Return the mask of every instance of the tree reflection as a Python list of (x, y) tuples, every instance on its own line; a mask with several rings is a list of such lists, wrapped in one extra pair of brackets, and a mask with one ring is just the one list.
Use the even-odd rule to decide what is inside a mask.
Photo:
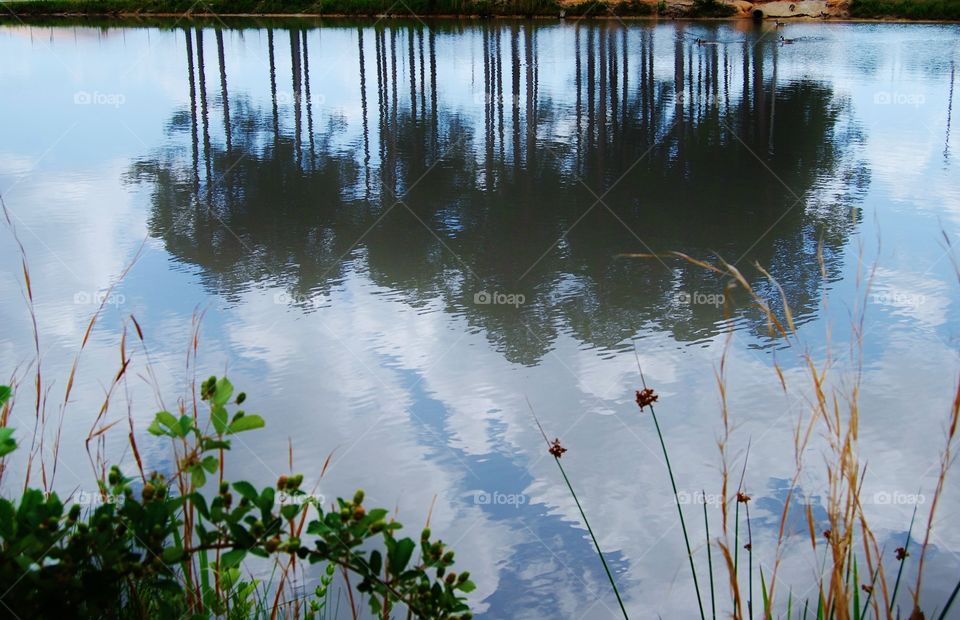
[[(191, 105), (170, 123), (174, 135), (189, 134), (189, 147), (154, 153), (135, 164), (129, 178), (150, 185), (154, 196), (150, 229), (177, 259), (200, 266), (210, 288), (229, 296), (257, 282), (279, 282), (298, 298), (327, 291), (357, 270), (416, 304), (441, 299), (446, 309), (482, 329), (510, 361), (535, 364), (563, 331), (592, 346), (615, 347), (647, 325), (669, 330), (682, 342), (715, 335), (724, 319), (724, 307), (688, 301), (691, 296), (722, 293), (724, 284), (703, 271), (678, 262), (624, 258), (622, 254), (679, 251), (702, 258), (716, 253), (743, 267), (759, 261), (779, 280), (798, 318), (814, 316), (823, 275), (816, 255), (820, 244), (828, 279), (838, 274), (841, 249), (860, 216), (855, 206), (869, 179), (854, 149), (860, 138), (845, 106), (825, 84), (811, 79), (782, 81), (776, 43), (762, 38), (702, 46), (679, 25), (668, 39), (659, 29), (600, 23), (557, 26), (490, 23), (466, 30), (396, 22), (353, 30), (357, 117), (320, 104), (312, 97), (310, 44), (317, 48), (317, 31), (289, 28), (290, 93), (278, 88), (279, 29), (267, 28), (269, 97), (247, 92), (229, 94), (223, 31), (213, 29), (219, 72), (219, 102), (209, 99), (204, 52), (211, 31), (183, 29)], [(472, 105), (463, 105), (467, 51), (458, 59), (462, 82), (438, 83), (438, 74), (450, 75), (452, 61), (437, 50), (443, 42), (474, 47)], [(542, 38), (559, 27), (574, 53), (569, 66), (552, 63)], [(519, 308), (473, 302), (480, 291), (522, 294), (526, 302)], [(541, 92), (541, 71), (566, 73), (563, 91)], [(743, 304), (732, 311), (750, 329), (763, 330), (763, 319)], [(222, 136), (209, 120), (216, 112), (222, 116)], [(318, 109), (326, 120), (314, 125)]]

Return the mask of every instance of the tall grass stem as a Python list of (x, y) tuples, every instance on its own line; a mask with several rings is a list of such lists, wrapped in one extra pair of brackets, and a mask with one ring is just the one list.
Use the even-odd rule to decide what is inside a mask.
[(566, 473), (560, 462), (559, 458), (554, 457), (558, 467), (570, 492), (574, 499), (599, 556), (602, 564), (616, 597), (621, 610), (625, 619), (629, 618), (620, 594), (600, 547), (579, 500)]
[(673, 500), (677, 507), (682, 530), (698, 603), (701, 620), (705, 620), (706, 616), (704, 610), (694, 561), (681, 505), (677, 500), (678, 492), (667, 449), (655, 412), (653, 405), (649, 405), (656, 430), (663, 452), (673, 491)]
[[(703, 505), (705, 530), (706, 534), (708, 566), (710, 582), (710, 591), (712, 619), (716, 620), (716, 614), (715, 593), (711, 546), (710, 537), (709, 523), (707, 511), (707, 502), (704, 500)], [(706, 497), (705, 490), (701, 490), (704, 498)]]

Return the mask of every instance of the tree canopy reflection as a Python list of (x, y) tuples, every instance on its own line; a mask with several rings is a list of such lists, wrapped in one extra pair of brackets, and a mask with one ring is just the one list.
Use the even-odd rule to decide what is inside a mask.
[[(770, 268), (800, 321), (815, 314), (823, 276), (816, 256), (820, 245), (828, 279), (838, 273), (842, 247), (860, 217), (856, 204), (870, 179), (855, 150), (860, 137), (846, 105), (822, 81), (780, 78), (776, 41), (745, 35), (744, 41), (702, 46), (680, 26), (669, 37), (655, 28), (602, 23), (552, 27), (507, 21), (462, 29), (399, 23), (350, 29), (356, 73), (355, 114), (320, 106), (310, 71), (318, 62), (316, 30), (267, 28), (268, 66), (264, 71), (265, 94), (231, 91), (222, 30), (184, 29), (185, 77), (190, 83), (190, 106), (172, 118), (169, 130), (184, 146), (152, 153), (134, 164), (129, 180), (151, 186), (151, 231), (175, 258), (199, 266), (210, 288), (229, 297), (256, 283), (280, 283), (298, 300), (330, 291), (352, 272), (360, 272), (414, 304), (435, 300), (483, 331), (512, 362), (537, 363), (561, 331), (593, 346), (614, 347), (646, 325), (669, 330), (682, 342), (715, 335), (724, 320), (724, 306), (686, 302), (684, 295), (722, 293), (724, 284), (703, 270), (672, 260), (625, 258), (623, 254), (680, 252), (699, 257), (720, 256), (745, 268), (754, 261)], [(438, 83), (438, 67), (452, 60), (437, 52), (444, 38), (461, 37), (483, 50), (471, 69), (483, 82), (470, 93), (472, 106), (453, 102), (468, 83)], [(574, 50), (572, 67), (550, 64), (540, 34), (563, 27)], [(522, 294), (526, 302), (520, 307), (473, 303), (480, 291)], [(565, 95), (540, 93), (541, 71), (569, 73)], [(735, 319), (760, 332), (764, 320), (745, 305), (733, 305)], [(278, 76), (277, 58), (288, 53), (292, 76)]]

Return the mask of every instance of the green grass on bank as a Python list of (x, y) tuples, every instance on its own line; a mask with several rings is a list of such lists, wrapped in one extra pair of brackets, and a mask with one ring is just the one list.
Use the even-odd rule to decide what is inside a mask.
[(894, 18), (924, 20), (960, 20), (960, 0), (853, 0), (850, 6), (850, 13), (852, 17), (867, 18)]
[(643, 0), (624, 0), (604, 6), (591, 1), (561, 7), (557, 0), (513, 0), (509, 2), (490, 0), (358, 0), (202, 0), (198, 3), (194, 0), (27, 0), (14, 2), (3, 2), (7, 11), (19, 16), (84, 15), (153, 14), (177, 14), (189, 12), (196, 15), (211, 14), (250, 14), (261, 15), (280, 14), (377, 15), (388, 14), (400, 17), (411, 15), (528, 16), (559, 16), (562, 10), (568, 16), (593, 15), (643, 16), (655, 14), (657, 7)]
[(693, 6), (685, 13), (684, 17), (705, 18), (720, 18), (729, 17), (737, 13), (737, 9), (732, 5), (723, 3), (719, 0), (694, 0)]
[[(651, 0), (623, 0), (602, 4), (589, 0), (561, 6), (560, 0), (407, 0), (400, 2), (394, 0), (202, 0), (198, 3), (194, 0), (0, 0), (5, 10), (0, 18), (43, 16), (95, 16), (183, 14), (188, 13), (197, 16), (217, 14), (228, 15), (303, 15), (394, 16), (481, 16), (559, 17), (562, 11), (568, 17), (650, 16), (658, 14), (681, 15), (677, 8)], [(852, 0), (849, 11), (852, 18), (891, 18), (915, 20), (960, 20), (960, 0)], [(728, 17), (737, 12), (732, 6), (709, 0), (701, 0), (681, 13), (686, 17)]]

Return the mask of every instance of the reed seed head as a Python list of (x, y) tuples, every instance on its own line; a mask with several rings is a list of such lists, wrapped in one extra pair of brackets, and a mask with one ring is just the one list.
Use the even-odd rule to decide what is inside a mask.
[(651, 405), (658, 400), (659, 396), (655, 394), (653, 389), (645, 388), (644, 389), (636, 391), (636, 401), (642, 412), (642, 410), (647, 406)]
[(556, 438), (550, 446), (548, 450), (550, 454), (559, 459), (568, 449), (562, 447), (558, 438)]

